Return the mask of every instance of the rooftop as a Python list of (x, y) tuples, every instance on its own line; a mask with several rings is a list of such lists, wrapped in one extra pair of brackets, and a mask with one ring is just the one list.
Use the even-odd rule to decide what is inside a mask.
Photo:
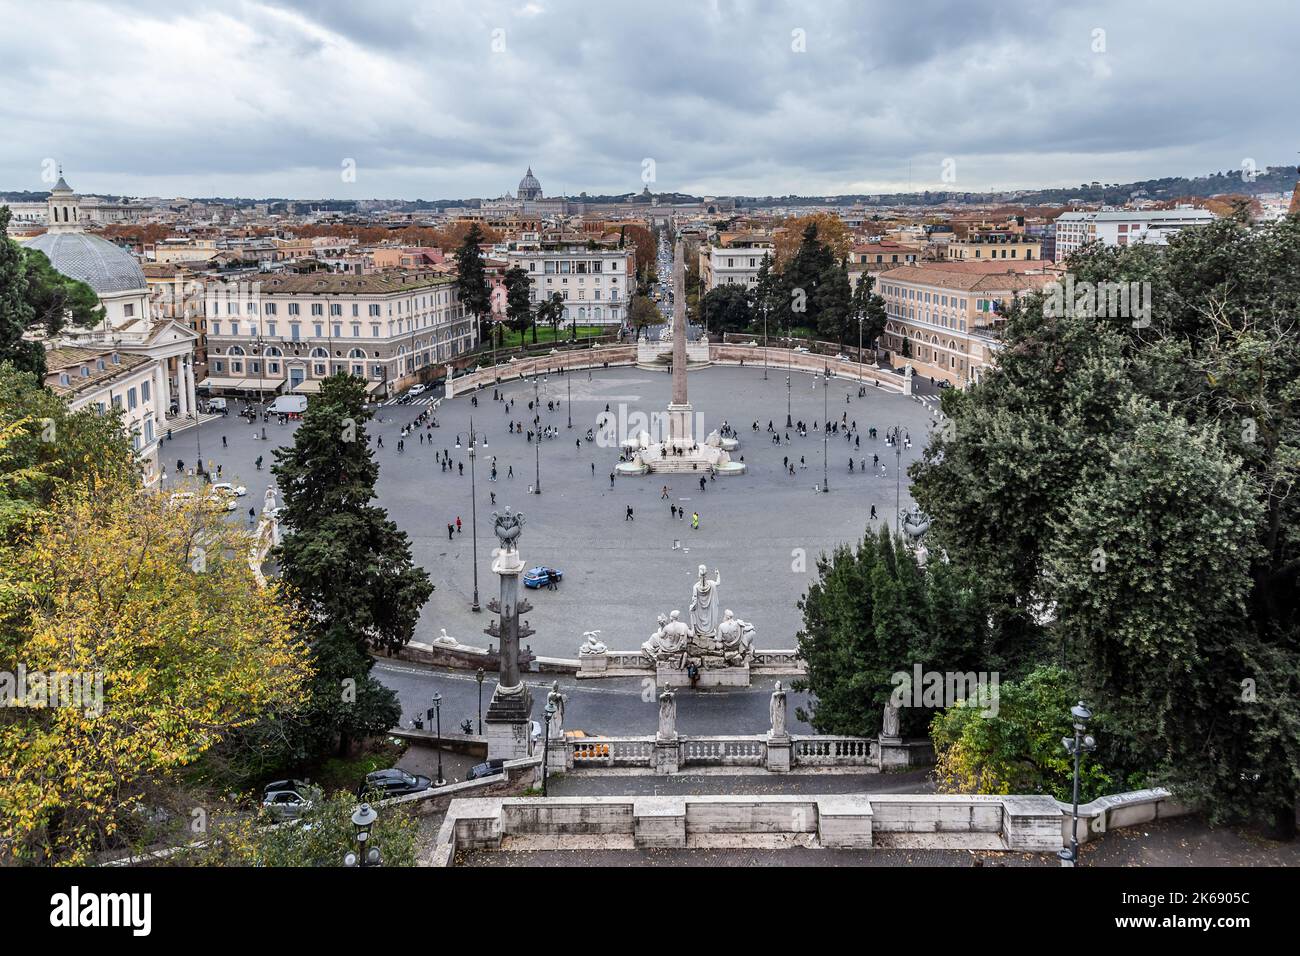
[(314, 273), (299, 275), (276, 274), (259, 280), (262, 293), (345, 295), (384, 295), (424, 288), (439, 288), (455, 284), (454, 278), (444, 274), (429, 271), (411, 272), (390, 272), (365, 275), (333, 274)]

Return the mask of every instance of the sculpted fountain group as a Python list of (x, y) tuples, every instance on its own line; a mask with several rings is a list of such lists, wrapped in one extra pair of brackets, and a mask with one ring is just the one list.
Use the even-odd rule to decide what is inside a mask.
[(662, 683), (697, 683), (704, 673), (728, 669), (743, 671), (743, 680), (711, 679), (709, 683), (748, 683), (748, 666), (753, 656), (754, 630), (753, 625), (736, 617), (730, 609), (722, 610), (720, 600), (720, 572), (715, 569), (713, 578), (709, 578), (706, 566), (700, 565), (689, 608), (689, 623), (682, 621), (680, 610), (674, 610), (667, 616), (659, 615), (657, 629), (641, 647), (641, 652), (657, 670)]

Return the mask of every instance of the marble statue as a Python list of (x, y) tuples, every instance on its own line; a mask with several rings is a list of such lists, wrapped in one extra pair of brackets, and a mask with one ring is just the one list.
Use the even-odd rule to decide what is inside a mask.
[(599, 655), (607, 653), (608, 649), (606, 644), (596, 638), (602, 632), (599, 630), (594, 630), (583, 633), (584, 642), (579, 650), (580, 656), (587, 655)]
[(690, 628), (680, 620), (680, 610), (673, 610), (666, 620), (662, 614), (658, 617), (659, 627), (649, 640), (642, 645), (642, 652), (653, 661), (678, 659), (685, 654), (691, 635)]
[(691, 618), (692, 629), (697, 636), (712, 638), (715, 634), (719, 624), (719, 605), (718, 594), (720, 583), (720, 571), (715, 569), (715, 577), (711, 582), (707, 577), (707, 567), (701, 564), (698, 569), (699, 579), (694, 585), (692, 601), (689, 607)]
[(786, 722), (786, 693), (778, 680), (771, 698), (769, 709), (771, 728), (770, 737), (787, 737)]
[(662, 739), (672, 739), (676, 737), (675, 723), (676, 711), (675, 694), (669, 686), (659, 696), (660, 703), (658, 737)]
[(555, 713), (548, 718), (550, 740), (554, 741), (563, 739), (564, 715), (566, 696), (559, 692), (558, 681), (554, 681), (548, 694), (547, 699), (555, 704)]
[(911, 542), (915, 543), (928, 531), (932, 520), (928, 514), (920, 509), (916, 504), (909, 511), (905, 510), (899, 512), (899, 527)]
[(740, 664), (753, 656), (754, 629), (752, 625), (735, 617), (731, 609), (725, 609), (722, 622), (718, 625), (717, 634), (721, 649), (729, 664)]
[(881, 736), (888, 738), (895, 738), (899, 737), (899, 709), (891, 699), (886, 705), (884, 709), (882, 723)]

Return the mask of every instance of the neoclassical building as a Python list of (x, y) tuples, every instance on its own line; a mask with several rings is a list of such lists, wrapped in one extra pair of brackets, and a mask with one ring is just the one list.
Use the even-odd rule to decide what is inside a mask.
[(44, 253), (56, 271), (87, 284), (95, 291), (106, 314), (101, 324), (91, 329), (66, 328), (57, 342), (47, 343), (47, 385), (70, 399), (72, 406), (123, 407), (125, 423), (143, 463), (147, 485), (159, 479), (157, 446), (167, 433), (198, 421), (193, 363), (198, 334), (172, 319), (154, 317), (146, 275), (133, 255), (116, 245), (84, 230), (78, 197), (61, 175), (48, 200), (48, 231), (27, 241), (26, 247)]

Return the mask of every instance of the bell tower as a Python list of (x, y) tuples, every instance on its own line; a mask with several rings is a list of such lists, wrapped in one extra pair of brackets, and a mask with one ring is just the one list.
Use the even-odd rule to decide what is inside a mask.
[(60, 166), (58, 180), (47, 201), (47, 210), (48, 232), (53, 233), (83, 232), (80, 220), (79, 197), (66, 183)]

